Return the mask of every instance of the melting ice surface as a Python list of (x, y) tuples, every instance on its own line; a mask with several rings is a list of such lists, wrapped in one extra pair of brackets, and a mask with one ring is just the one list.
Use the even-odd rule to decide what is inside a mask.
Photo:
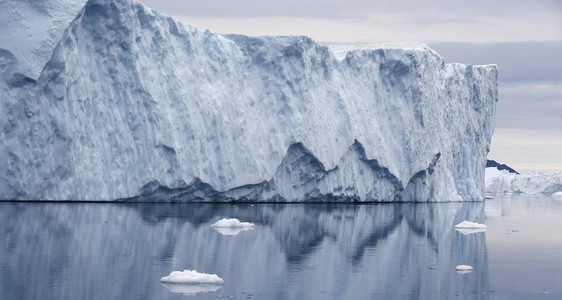
[[(0, 203), (0, 266), (0, 299), (185, 299), (214, 299), (234, 296), (238, 299), (483, 299), (528, 299), (537, 297), (539, 291), (544, 299), (559, 299), (562, 293), (558, 280), (562, 277), (562, 204), (551, 197), (531, 198), (499, 196), (485, 202), (421, 204), (403, 203), (369, 205), (331, 204), (266, 204), (262, 205), (202, 204), (56, 204)], [(175, 270), (185, 269), (219, 275), (225, 282), (219, 286), (163, 284), (159, 279)], [(211, 225), (224, 216), (256, 224), (255, 229), (236, 236), (218, 235)], [(463, 235), (453, 227), (465, 219), (488, 225), (486, 233)], [(471, 265), (475, 270), (466, 274), (458, 274), (456, 265)]]

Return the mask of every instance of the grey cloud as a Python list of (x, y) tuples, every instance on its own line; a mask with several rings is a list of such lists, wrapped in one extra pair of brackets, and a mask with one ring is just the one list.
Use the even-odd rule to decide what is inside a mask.
[(501, 82), (562, 82), (562, 59), (559, 58), (562, 51), (562, 41), (553, 41), (549, 42), (515, 42), (493, 43), (434, 43), (429, 45), (449, 62), (456, 62), (472, 64), (498, 64), (500, 72), (499, 78)]
[(555, 11), (562, 14), (562, 7), (557, 0), (516, 1), (508, 0), (497, 0), (493, 1), (485, 0), (461, 1), (439, 0), (426, 1), (410, 0), (385, 1), (361, 0), (346, 1), (342, 0), (287, 0), (283, 1), (273, 0), (140, 0), (145, 4), (166, 14), (180, 15), (188, 17), (208, 17), (212, 18), (221, 17), (270, 17), (274, 16), (293, 17), (338, 18), (347, 18), (360, 17), (366, 14), (381, 13), (426, 13), (430, 12), (446, 17), (456, 13), (457, 17), (477, 14), (482, 15), (497, 15), (517, 13), (525, 14), (551, 12)]
[(496, 128), (519, 128), (543, 130), (562, 130), (562, 84), (557, 86), (548, 85), (540, 86), (536, 86), (528, 84), (505, 84), (500, 86), (499, 101), (497, 105), (496, 124)]

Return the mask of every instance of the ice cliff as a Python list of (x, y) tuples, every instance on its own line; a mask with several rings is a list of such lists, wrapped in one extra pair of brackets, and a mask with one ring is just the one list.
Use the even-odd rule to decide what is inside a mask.
[[(495, 105), (497, 98), (497, 67), (448, 64), (434, 51), (422, 44), (376, 46), (365, 49), (333, 51), (306, 37), (253, 37), (215, 34), (174, 20), (131, 0), (89, 0), (64, 32), (38, 77), (22, 72), (21, 57), (14, 43), (0, 44), (0, 199), (106, 200), (127, 199), (163, 201), (228, 201), (240, 199), (251, 201), (351, 200), (356, 201), (482, 201), (484, 193), (484, 169), (494, 126)], [(2, 15), (1, 23), (10, 21), (11, 16)]]

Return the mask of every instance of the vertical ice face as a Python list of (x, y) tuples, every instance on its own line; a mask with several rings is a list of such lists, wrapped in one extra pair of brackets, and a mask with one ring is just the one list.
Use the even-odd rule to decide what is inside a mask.
[[(215, 196), (238, 198), (254, 196), (263, 201), (278, 199), (297, 201), (329, 195), (362, 201), (428, 201), (481, 200), (484, 192), (484, 167), (493, 129), (497, 88), (497, 67), (448, 64), (435, 52), (423, 44), (382, 46), (377, 49), (352, 50), (337, 58), (329, 49), (305, 37), (249, 37), (237, 35), (224, 36), (175, 21), (131, 0), (90, 0), (69, 25), (37, 80), (8, 71), (17, 63), (10, 51), (0, 52), (3, 69), (0, 91), (3, 101), (0, 110), (0, 168), (0, 199), (113, 199), (131, 197), (159, 186), (165, 189), (189, 189), (194, 196), (199, 185)], [(281, 171), (292, 155), (307, 153), (307, 159), (292, 162), (300, 177)], [(289, 151), (299, 144), (301, 152)]]

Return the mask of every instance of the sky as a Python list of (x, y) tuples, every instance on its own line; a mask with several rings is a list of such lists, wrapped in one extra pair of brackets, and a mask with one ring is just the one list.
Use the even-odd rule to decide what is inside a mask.
[(471, 64), (499, 64), (499, 99), (495, 123), (496, 127), (493, 138), (489, 158), (509, 165), (519, 171), (544, 170), (562, 170), (562, 0), (431, 0), (425, 1), (411, 0), (380, 1), (376, 0), (146, 0), (140, 0), (147, 6), (203, 29), (208, 29), (223, 33), (237, 33), (251, 35), (306, 35), (322, 43), (348, 43), (359, 44), (381, 42), (411, 42), (420, 41), (429, 45), (448, 61)]

